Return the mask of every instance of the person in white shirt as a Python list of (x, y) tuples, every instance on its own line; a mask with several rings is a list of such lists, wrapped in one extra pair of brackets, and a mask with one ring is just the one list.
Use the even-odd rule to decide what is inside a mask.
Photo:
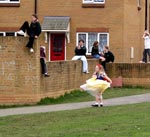
[(150, 35), (147, 29), (144, 33), (143, 37), (144, 41), (144, 46), (143, 57), (142, 61), (139, 62), (142, 63), (147, 63), (147, 54), (149, 56), (149, 60), (148, 63), (150, 63)]

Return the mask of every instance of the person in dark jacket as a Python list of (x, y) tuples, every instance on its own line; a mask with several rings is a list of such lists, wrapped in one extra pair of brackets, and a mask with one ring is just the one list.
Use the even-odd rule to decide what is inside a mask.
[(107, 46), (106, 45), (102, 54), (105, 59), (106, 60), (101, 62), (103, 63), (101, 63), (103, 66), (106, 71), (106, 63), (113, 63), (115, 59), (115, 58), (112, 52), (110, 50), (109, 52), (109, 47)]
[(92, 48), (92, 52), (91, 53), (93, 58), (100, 59), (101, 61), (105, 61), (105, 58), (100, 54), (98, 46), (99, 45), (98, 41), (95, 41)]
[(47, 70), (46, 61), (46, 57), (45, 50), (43, 46), (40, 46), (40, 60), (42, 73), (45, 77), (49, 77)]
[(17, 31), (17, 34), (25, 36), (27, 36), (28, 33), (29, 37), (29, 41), (26, 46), (27, 47), (30, 49), (30, 52), (34, 52), (33, 47), (34, 40), (36, 37), (36, 40), (39, 36), (41, 32), (41, 26), (38, 20), (38, 19), (37, 15), (33, 14), (32, 16), (32, 20), (30, 26), (29, 23), (26, 21), (24, 22), (22, 26), (21, 26), (19, 31)]
[(83, 63), (83, 70), (82, 68), (83, 73), (89, 73), (88, 70), (88, 63), (86, 57), (86, 47), (84, 45), (84, 40), (79, 40), (79, 43), (77, 47), (76, 45), (75, 52), (75, 56), (71, 59), (74, 60), (81, 60)]

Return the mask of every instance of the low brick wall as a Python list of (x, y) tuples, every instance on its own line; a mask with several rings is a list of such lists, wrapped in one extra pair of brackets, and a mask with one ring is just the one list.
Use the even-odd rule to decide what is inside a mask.
[[(28, 40), (28, 38), (20, 37), (0, 37), (0, 104), (25, 104), (34, 103), (38, 101), (42, 98), (49, 96), (50, 97), (54, 97), (62, 95), (66, 92), (79, 88), (79, 86), (85, 82), (85, 80), (92, 76), (89, 74), (82, 74), (82, 61), (72, 61), (50, 62), (48, 64), (48, 68), (50, 76), (49, 78), (42, 77), (40, 71), (40, 56), (38, 40), (35, 41), (34, 46), (35, 52), (31, 54), (27, 48), (25, 47)], [(89, 72), (93, 72), (95, 64), (97, 64), (99, 60), (89, 60)]]
[[(62, 95), (67, 92), (70, 92), (71, 90), (78, 89), (80, 85), (84, 84), (87, 79), (89, 79), (94, 71), (95, 65), (100, 61), (93, 59), (89, 59), (88, 61), (90, 74), (86, 74), (82, 73), (82, 61), (66, 61), (48, 62), (48, 69), (50, 77), (46, 78), (41, 76), (40, 69), (40, 56), (38, 40), (36, 40), (34, 45), (35, 53), (31, 54), (25, 46), (27, 42), (28, 38), (20, 37), (0, 37), (0, 104), (24, 104), (35, 103), (42, 98), (47, 97), (56, 97)], [(108, 71), (107, 72), (111, 78), (115, 78), (122, 77), (123, 82), (123, 86), (137, 86), (150, 87), (150, 64), (126, 64), (116, 63), (114, 64), (107, 64)]]
[(0, 103), (2, 104), (9, 103), (13, 104), (14, 103), (30, 103), (35, 102), (35, 99), (38, 92), (39, 94), (40, 88), (40, 80), (39, 73), (40, 75), (39, 52), (38, 41), (36, 40), (34, 45), (35, 51), (35, 53), (31, 54), (28, 49), (28, 48), (25, 47), (28, 40), (28, 38), (26, 38), (19, 36), (21, 37), (0, 37)]
[(95, 65), (98, 64), (98, 60), (90, 59), (89, 61), (88, 59), (89, 72), (91, 73), (87, 74), (82, 73), (82, 62), (80, 61), (68, 61), (50, 62), (48, 64), (48, 68), (50, 76), (50, 77), (47, 78), (41, 77), (41, 89), (43, 96), (45, 96), (56, 97), (65, 93), (66, 92), (70, 92), (70, 91), (75, 89), (79, 89), (80, 85), (84, 84), (86, 80), (90, 78), (94, 71)]
[(127, 63), (116, 63), (114, 64), (107, 64), (107, 68), (108, 68), (107, 74), (112, 78), (117, 78), (122, 77), (123, 86), (137, 86), (149, 88), (150, 86), (150, 64), (146, 64), (134, 63), (135, 64)]

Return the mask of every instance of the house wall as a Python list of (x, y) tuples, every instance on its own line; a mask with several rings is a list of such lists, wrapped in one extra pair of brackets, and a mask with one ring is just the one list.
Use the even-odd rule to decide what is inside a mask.
[(28, 38), (20, 37), (0, 37), (0, 102), (14, 103), (18, 102), (19, 103), (29, 102), (33, 102), (33, 97), (36, 97), (40, 90), (40, 80), (39, 73), (40, 75), (40, 70), (39, 57), (40, 59), (39, 53), (40, 55), (39, 50), (38, 41), (35, 41), (34, 47), (35, 49), (35, 53), (31, 54), (29, 51), (29, 49), (25, 47)]
[[(0, 104), (29, 104), (38, 102), (41, 98), (48, 97), (56, 97), (64, 94), (65, 93), (75, 89), (79, 89), (80, 85), (84, 84), (87, 79), (91, 78), (94, 71), (95, 66), (100, 61), (93, 59), (88, 60), (89, 72), (91, 73), (87, 74), (82, 73), (82, 61), (63, 61), (49, 62), (47, 63), (48, 67), (48, 72), (51, 76), (46, 78), (41, 75), (40, 71), (40, 58), (39, 54), (40, 48), (38, 40), (34, 43), (35, 52), (31, 54), (25, 46), (27, 42), (27, 38), (21, 37), (0, 37)], [(123, 82), (123, 86), (135, 86), (150, 87), (149, 83), (150, 83), (150, 64), (120, 63), (113, 63), (107, 65), (107, 72), (109, 77), (114, 78), (122, 77)]]
[[(66, 45), (66, 60), (70, 60), (74, 54), (74, 49), (76, 45), (76, 32), (78, 28), (86, 28), (90, 29), (97, 28), (109, 28), (110, 39), (109, 44), (110, 42), (110, 48), (116, 57), (115, 62), (137, 62), (141, 59), (142, 55), (143, 45), (143, 41), (141, 38), (144, 28), (145, 1), (141, 1), (141, 9), (139, 12), (137, 9), (137, 0), (107, 0), (104, 8), (82, 8), (82, 0), (57, 0), (53, 1), (49, 0), (43, 0), (38, 2), (37, 12), (39, 16), (39, 20), (42, 24), (44, 16), (71, 16), (71, 42)], [(21, 0), (20, 7), (0, 7), (0, 13), (1, 17), (0, 24), (0, 31), (4, 30), (5, 31), (14, 31), (18, 30), (20, 26), (25, 20), (30, 21), (31, 19), (30, 15), (34, 14), (34, 0)], [(49, 45), (44, 42), (44, 34), (41, 34), (39, 43), (47, 47), (47, 52), (49, 52)], [(130, 58), (130, 47), (133, 46), (135, 50), (135, 57), (132, 61)]]
[(90, 78), (94, 70), (95, 64), (98, 64), (98, 60), (93, 59), (88, 61), (90, 74), (86, 74), (82, 73), (82, 61), (72, 61), (50, 62), (48, 64), (48, 71), (51, 77), (46, 78), (41, 75), (40, 62), (40, 47), (37, 39), (34, 44), (35, 51), (34, 53), (30, 53), (28, 48), (25, 46), (29, 38), (19, 37), (0, 37), (0, 104), (25, 104), (34, 103), (38, 101), (42, 98), (49, 96), (50, 97), (56, 97), (62, 95), (67, 92), (70, 92), (71, 90), (78, 89), (80, 85), (85, 83), (86, 79)]
[[(124, 22), (123, 15), (123, 2), (122, 0), (118, 1), (112, 0), (107, 0), (106, 3), (105, 8), (82, 8), (82, 1), (72, 0), (63, 1), (55, 0), (56, 1), (42, 0), (44, 1), (40, 4), (40, 8), (38, 9), (38, 13), (41, 17), (46, 16), (70, 16), (71, 18), (71, 40), (70, 44), (67, 44), (67, 60), (70, 60), (74, 54), (74, 49), (76, 45), (76, 36), (77, 28), (92, 28), (90, 29), (97, 28), (107, 28), (109, 29), (110, 37), (110, 47), (116, 56), (116, 62), (122, 62), (123, 58), (123, 53), (122, 55), (123, 49), (122, 47), (123, 43), (123, 20)], [(52, 8), (49, 7), (53, 6), (52, 7)]]
[(34, 12), (34, 0), (21, 0), (20, 7), (0, 7), (0, 14), (1, 18), (0, 23), (0, 31), (4, 29), (4, 30), (8, 31), (6, 30), (14, 30), (19, 29), (21, 24), (25, 21), (29, 21), (31, 20), (31, 16)]
[[(142, 38), (145, 26), (145, 1), (141, 1), (141, 5), (142, 9), (138, 11), (137, 8), (137, 1), (135, 0), (125, 0), (124, 3), (124, 17), (123, 34), (124, 38), (123, 39), (123, 62), (128, 63), (135, 63), (139, 62), (142, 58), (143, 49), (144, 47), (144, 43), (143, 38)], [(131, 59), (131, 47), (135, 48), (134, 49), (134, 58)]]

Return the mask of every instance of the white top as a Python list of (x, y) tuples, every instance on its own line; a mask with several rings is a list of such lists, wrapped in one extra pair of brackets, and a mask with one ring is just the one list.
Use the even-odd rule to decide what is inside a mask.
[(150, 36), (145, 36), (144, 39), (144, 44), (145, 48), (144, 46), (145, 49), (150, 49)]

